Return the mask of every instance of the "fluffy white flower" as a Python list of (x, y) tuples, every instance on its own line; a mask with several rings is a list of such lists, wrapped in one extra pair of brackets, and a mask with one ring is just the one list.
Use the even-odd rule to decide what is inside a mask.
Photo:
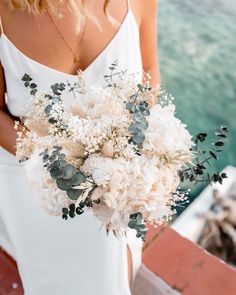
[(64, 207), (68, 207), (69, 203), (70, 203), (66, 193), (58, 188), (55, 181), (51, 177), (48, 171), (43, 166), (42, 158), (39, 155), (42, 150), (36, 149), (28, 161), (24, 162), (24, 167), (28, 176), (29, 180), (31, 186), (34, 191), (40, 206), (47, 212), (51, 215), (61, 215), (62, 209)]
[(124, 172), (124, 167), (121, 162), (120, 159), (116, 160), (106, 157), (100, 154), (92, 154), (86, 159), (84, 163), (80, 168), (81, 171), (87, 175), (92, 177), (95, 183), (99, 186), (103, 186), (106, 187), (109, 183), (109, 187), (113, 189), (114, 187), (118, 188), (120, 183), (120, 179), (122, 179), (122, 176)]
[(129, 117), (129, 113), (125, 110), (124, 111), (123, 102), (117, 94), (112, 88), (94, 88), (90, 87), (83, 95), (78, 95), (75, 100), (71, 107), (71, 112), (72, 110), (73, 115), (77, 115), (83, 118), (99, 119), (105, 115), (111, 117), (115, 117), (126, 114)]
[(171, 161), (179, 162), (183, 164), (191, 160), (192, 158), (192, 154), (189, 149), (192, 147), (193, 143), (191, 139), (192, 138), (188, 131), (187, 132), (186, 126), (179, 119), (175, 117), (175, 106), (172, 104), (163, 107), (160, 105), (155, 105), (150, 111), (150, 116), (147, 118), (149, 126), (145, 133), (145, 140), (143, 146), (143, 151), (152, 155), (157, 155), (165, 159), (170, 162)]
[(179, 179), (177, 171), (171, 167), (164, 166), (160, 169), (153, 163), (151, 159), (148, 159), (143, 156), (135, 158), (129, 162), (123, 163), (124, 167), (124, 173), (119, 181), (119, 187), (117, 186), (111, 188), (103, 196), (103, 200), (106, 205), (114, 210), (112, 217), (112, 225), (125, 224), (127, 225), (129, 218), (129, 214), (134, 213), (141, 212), (145, 218), (151, 221), (152, 219), (160, 220), (171, 215), (172, 213), (170, 205), (170, 201), (172, 198), (172, 192), (175, 192), (179, 184)]
[[(130, 214), (133, 213), (141, 212), (146, 219), (153, 220), (161, 220), (164, 216), (168, 217), (171, 213), (170, 202), (172, 196), (179, 184), (179, 179), (177, 171), (173, 167), (163, 166), (160, 170), (152, 160), (144, 157), (137, 156), (130, 161), (126, 161), (120, 158), (116, 160), (92, 155), (87, 159), (82, 167), (82, 171), (92, 176), (97, 185), (106, 185), (107, 191), (103, 191), (100, 197), (104, 206), (109, 207), (103, 212), (109, 212), (111, 225), (113, 229), (120, 227), (126, 227), (128, 223)], [(103, 219), (101, 207), (99, 211), (101, 215), (100, 218)], [(98, 211), (95, 215), (99, 216)]]

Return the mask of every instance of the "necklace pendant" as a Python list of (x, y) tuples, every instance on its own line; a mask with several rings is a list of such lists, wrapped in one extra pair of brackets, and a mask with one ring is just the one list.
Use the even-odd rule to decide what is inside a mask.
[(78, 55), (74, 55), (74, 64), (78, 64), (79, 62), (79, 56)]

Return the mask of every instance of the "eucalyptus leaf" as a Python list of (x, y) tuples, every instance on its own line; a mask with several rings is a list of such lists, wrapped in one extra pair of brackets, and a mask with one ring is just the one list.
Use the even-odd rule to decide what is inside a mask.
[(58, 155), (58, 159), (60, 160), (64, 160), (65, 158), (65, 154), (62, 153)]
[(73, 185), (75, 186), (79, 185), (85, 181), (86, 180), (86, 176), (82, 173), (81, 172), (77, 172), (73, 177)]
[(68, 179), (58, 178), (56, 181), (58, 188), (64, 191), (69, 191), (67, 190), (72, 189), (73, 185), (73, 181), (72, 179)]
[(150, 112), (147, 108), (146, 110), (142, 111), (142, 114), (145, 116), (150, 116)]
[(148, 102), (144, 101), (142, 101), (139, 105), (142, 110), (149, 108), (148, 107)]
[(23, 78), (22, 76), (22, 81), (32, 81), (32, 79), (28, 74), (24, 74)]
[(64, 174), (62, 169), (59, 168), (55, 166), (54, 167), (50, 169), (50, 174), (52, 178), (57, 179), (62, 178)]
[(57, 83), (53, 85), (52, 84), (51, 88), (54, 94), (60, 96), (62, 91), (66, 90), (65, 89), (65, 86), (67, 86), (63, 83)]
[(37, 85), (35, 83), (31, 83), (30, 86), (31, 89), (37, 88)]
[(86, 180), (86, 178), (82, 173), (78, 172), (70, 179), (65, 179), (63, 178), (57, 179), (57, 186), (62, 190), (66, 190), (71, 189), (75, 186), (77, 186), (79, 185)]
[(48, 158), (50, 162), (54, 162), (56, 159), (56, 155), (52, 155)]
[(49, 116), (52, 109), (52, 105), (49, 105), (45, 107), (44, 111), (47, 116)]
[(144, 92), (144, 88), (142, 84), (138, 84), (137, 86), (139, 90), (143, 93)]
[(63, 148), (60, 146), (53, 146), (54, 149), (58, 151), (62, 151)]
[(37, 92), (37, 91), (36, 87), (34, 90), (33, 88), (30, 92), (30, 94), (34, 96)]
[(76, 169), (76, 168), (69, 164), (63, 168), (63, 179), (70, 179), (75, 175), (77, 170)]
[(132, 113), (134, 113), (136, 111), (136, 107), (135, 103), (131, 102), (127, 103), (126, 106), (127, 110), (128, 110)]
[(139, 225), (138, 226), (138, 230), (144, 232), (148, 231), (147, 230), (145, 224), (141, 224)]
[(136, 225), (136, 221), (135, 220), (131, 220), (130, 222), (129, 220), (128, 227), (130, 227), (131, 229), (135, 229)]
[(51, 165), (52, 167), (55, 166), (61, 168), (63, 168), (67, 166), (68, 164), (68, 162), (63, 159), (64, 160), (57, 159), (59, 160), (54, 161)]
[(128, 129), (128, 131), (132, 134), (136, 134), (140, 132), (140, 128), (139, 124), (131, 124)]
[(56, 124), (58, 121), (54, 118), (52, 117), (48, 119), (48, 122), (51, 124)]
[(45, 162), (49, 159), (49, 155), (47, 154), (43, 154), (43, 162)]
[(142, 122), (144, 118), (142, 114), (140, 113), (135, 113), (133, 116), (134, 120), (138, 122)]
[(74, 201), (78, 200), (78, 199), (81, 195), (83, 192), (83, 190), (81, 190), (69, 189), (68, 191), (67, 189), (67, 194), (70, 199)]
[(137, 134), (133, 136), (132, 135), (132, 139), (134, 142), (135, 143), (138, 145), (142, 144), (143, 143), (145, 139), (145, 135), (142, 133), (138, 133), (140, 134)]

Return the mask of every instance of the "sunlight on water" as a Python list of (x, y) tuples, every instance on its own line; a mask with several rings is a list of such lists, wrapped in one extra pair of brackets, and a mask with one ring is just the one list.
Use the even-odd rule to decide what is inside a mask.
[(201, 131), (212, 134), (215, 128), (221, 125), (227, 125), (230, 130), (230, 136), (224, 154), (218, 162), (213, 163), (212, 169), (220, 170), (229, 164), (236, 165), (236, 4), (235, 0), (166, 0), (159, 2), (159, 56), (163, 86), (176, 97), (175, 103), (177, 107), (177, 114), (186, 124), (193, 135)]

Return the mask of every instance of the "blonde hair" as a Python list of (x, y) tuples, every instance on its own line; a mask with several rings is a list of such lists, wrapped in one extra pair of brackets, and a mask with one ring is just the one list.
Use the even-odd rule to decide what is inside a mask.
[[(14, 8), (26, 10), (35, 14), (39, 14), (42, 10), (45, 5), (55, 9), (55, 6), (51, 3), (54, 1), (50, 0), (9, 0), (11, 8)], [(59, 2), (63, 3), (63, 2), (67, 3), (69, 7), (74, 8), (76, 4), (79, 9), (86, 9), (87, 7), (86, 0), (59, 0)], [(107, 12), (107, 8), (109, 4), (110, 0), (104, 0), (103, 10), (106, 15)]]
[[(62, 16), (58, 10), (58, 9), (55, 4), (55, 0), (7, 0), (7, 2), (10, 2), (10, 8), (15, 9), (27, 10), (30, 14), (31, 13), (35, 15), (38, 15), (43, 11), (45, 7), (48, 7), (53, 14), (58, 17)], [(90, 11), (87, 4), (87, 0), (58, 0), (58, 3), (66, 3), (69, 9), (74, 12), (77, 18), (79, 27), (82, 22), (83, 22), (86, 17), (92, 19), (99, 27), (99, 24), (96, 19), (96, 18)], [(112, 0), (104, 0), (103, 9), (104, 13), (112, 23), (115, 20), (108, 14), (107, 10), (109, 3)]]

